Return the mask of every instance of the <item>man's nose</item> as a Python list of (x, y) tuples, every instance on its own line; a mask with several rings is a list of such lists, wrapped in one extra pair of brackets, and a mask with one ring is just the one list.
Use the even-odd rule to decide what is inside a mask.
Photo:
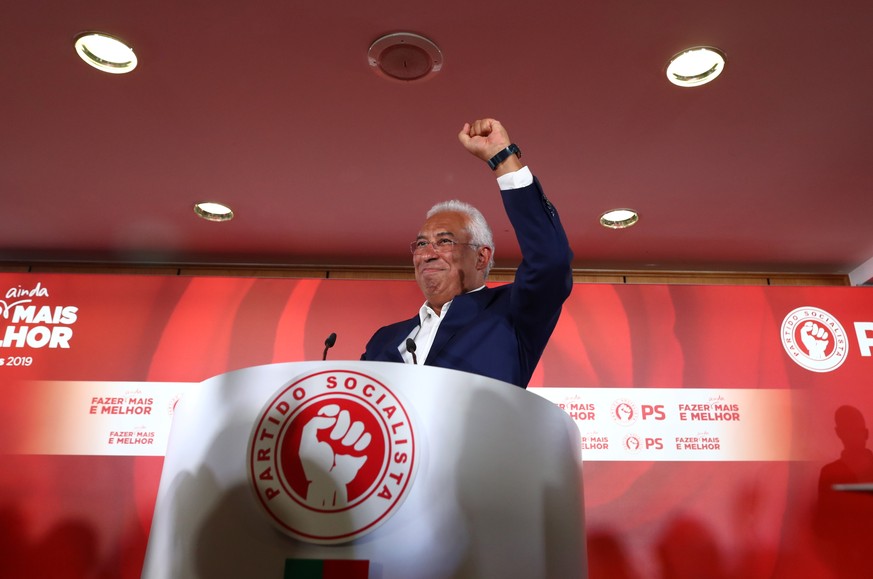
[(438, 254), (433, 244), (434, 243), (427, 243), (423, 248), (420, 254), (423, 258), (429, 260), (437, 258)]

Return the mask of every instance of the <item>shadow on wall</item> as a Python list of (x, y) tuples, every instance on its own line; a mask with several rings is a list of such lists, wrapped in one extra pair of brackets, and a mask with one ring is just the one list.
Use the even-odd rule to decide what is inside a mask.
[(660, 576), (664, 579), (727, 579), (731, 577), (716, 539), (708, 528), (700, 521), (689, 517), (678, 517), (669, 523), (662, 534), (656, 546), (657, 559), (660, 566)]
[(730, 532), (737, 542), (729, 550), (721, 544), (719, 538), (702, 519), (687, 513), (680, 514), (665, 521), (659, 535), (653, 537), (647, 546), (650, 563), (646, 566), (631, 555), (620, 534), (609, 529), (590, 530), (588, 537), (589, 579), (772, 579), (778, 554), (775, 549), (763, 545), (756, 530), (764, 501), (759, 488), (753, 483), (739, 489), (731, 502), (732, 526)]
[(873, 483), (873, 453), (866, 447), (869, 435), (865, 420), (861, 412), (853, 406), (843, 405), (835, 411), (835, 432), (844, 447), (838, 459), (823, 466), (820, 472), (818, 484), (818, 498), (815, 510), (813, 524), (817, 547), (821, 557), (837, 578), (873, 578), (873, 491), (838, 490), (834, 485), (852, 485), (862, 483)]
[(596, 531), (588, 534), (587, 541), (589, 579), (636, 579), (640, 577), (633, 569), (623, 545), (615, 534), (604, 531)]
[(86, 522), (75, 520), (61, 521), (47, 531), (41, 538), (30, 540), (27, 536), (27, 526), (23, 514), (12, 505), (0, 509), (0, 540), (2, 544), (0, 560), (0, 577), (13, 579), (62, 577), (72, 579), (80, 579), (107, 576), (95, 572), (99, 565), (98, 542), (94, 530)]

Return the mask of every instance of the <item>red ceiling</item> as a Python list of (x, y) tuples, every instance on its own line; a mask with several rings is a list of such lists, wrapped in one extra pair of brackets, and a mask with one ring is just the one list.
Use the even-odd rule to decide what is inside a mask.
[[(347, 2), (113, 1), (7, 3), (0, 25), (0, 144), (0, 261), (83, 260), (106, 262), (386, 265), (410, 263), (406, 248), (431, 203), (458, 197), (480, 206), (495, 228), (498, 265), (514, 266), (519, 256), (489, 170), (463, 150), (455, 137), (464, 122), (488, 115), (502, 120), (563, 217), (580, 268), (846, 273), (858, 281), (873, 253), (871, 177), (873, 173), (873, 42), (873, 3), (858, 0), (836, 3), (786, 1), (543, 2), (450, 0), (428, 4), (407, 1)], [(441, 47), (445, 60), (441, 73), (419, 83), (390, 82), (372, 72), (366, 50), (380, 35), (400, 30), (426, 35)], [(130, 75), (108, 75), (84, 65), (74, 53), (73, 38), (87, 30), (102, 30), (127, 40), (137, 52), (141, 65)], [(670, 55), (693, 45), (716, 45), (728, 55), (726, 71), (715, 83), (683, 90), (667, 83), (663, 70)], [(235, 208), (237, 218), (225, 224), (206, 223), (193, 216), (193, 201), (222, 200)], [(597, 216), (613, 207), (632, 207), (642, 214), (637, 226), (622, 232), (600, 228)]]

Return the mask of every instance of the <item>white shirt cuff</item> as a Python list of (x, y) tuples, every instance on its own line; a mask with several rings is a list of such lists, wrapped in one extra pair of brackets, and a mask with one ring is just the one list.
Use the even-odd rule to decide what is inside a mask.
[(497, 178), (497, 182), (501, 190), (508, 190), (526, 187), (533, 183), (533, 176), (527, 165), (517, 171), (504, 174)]

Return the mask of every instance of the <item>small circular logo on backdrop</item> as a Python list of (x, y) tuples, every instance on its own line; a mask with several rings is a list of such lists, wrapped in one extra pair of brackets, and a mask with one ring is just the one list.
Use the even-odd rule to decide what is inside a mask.
[(812, 307), (801, 307), (792, 311), (784, 318), (781, 328), (781, 339), (784, 349), (792, 360), (805, 369), (816, 372), (827, 372), (835, 370), (846, 360), (849, 346), (845, 331), (839, 321), (826, 311)]
[(618, 399), (613, 402), (611, 409), (612, 418), (615, 422), (624, 426), (629, 426), (635, 423), (637, 419), (637, 413), (636, 408), (633, 402), (627, 399)]
[(625, 437), (623, 441), (623, 445), (625, 449), (628, 453), (635, 454), (639, 452), (642, 446), (641, 442), (639, 438), (636, 434), (630, 434)]
[(386, 521), (400, 505), (410, 490), (417, 459), (414, 431), (405, 405), (394, 391), (382, 381), (359, 372), (331, 369), (300, 377), (282, 387), (261, 412), (250, 436), (247, 459), (250, 482), (259, 502), (273, 522), (286, 533), (305, 542), (328, 544), (348, 542), (373, 530)]

